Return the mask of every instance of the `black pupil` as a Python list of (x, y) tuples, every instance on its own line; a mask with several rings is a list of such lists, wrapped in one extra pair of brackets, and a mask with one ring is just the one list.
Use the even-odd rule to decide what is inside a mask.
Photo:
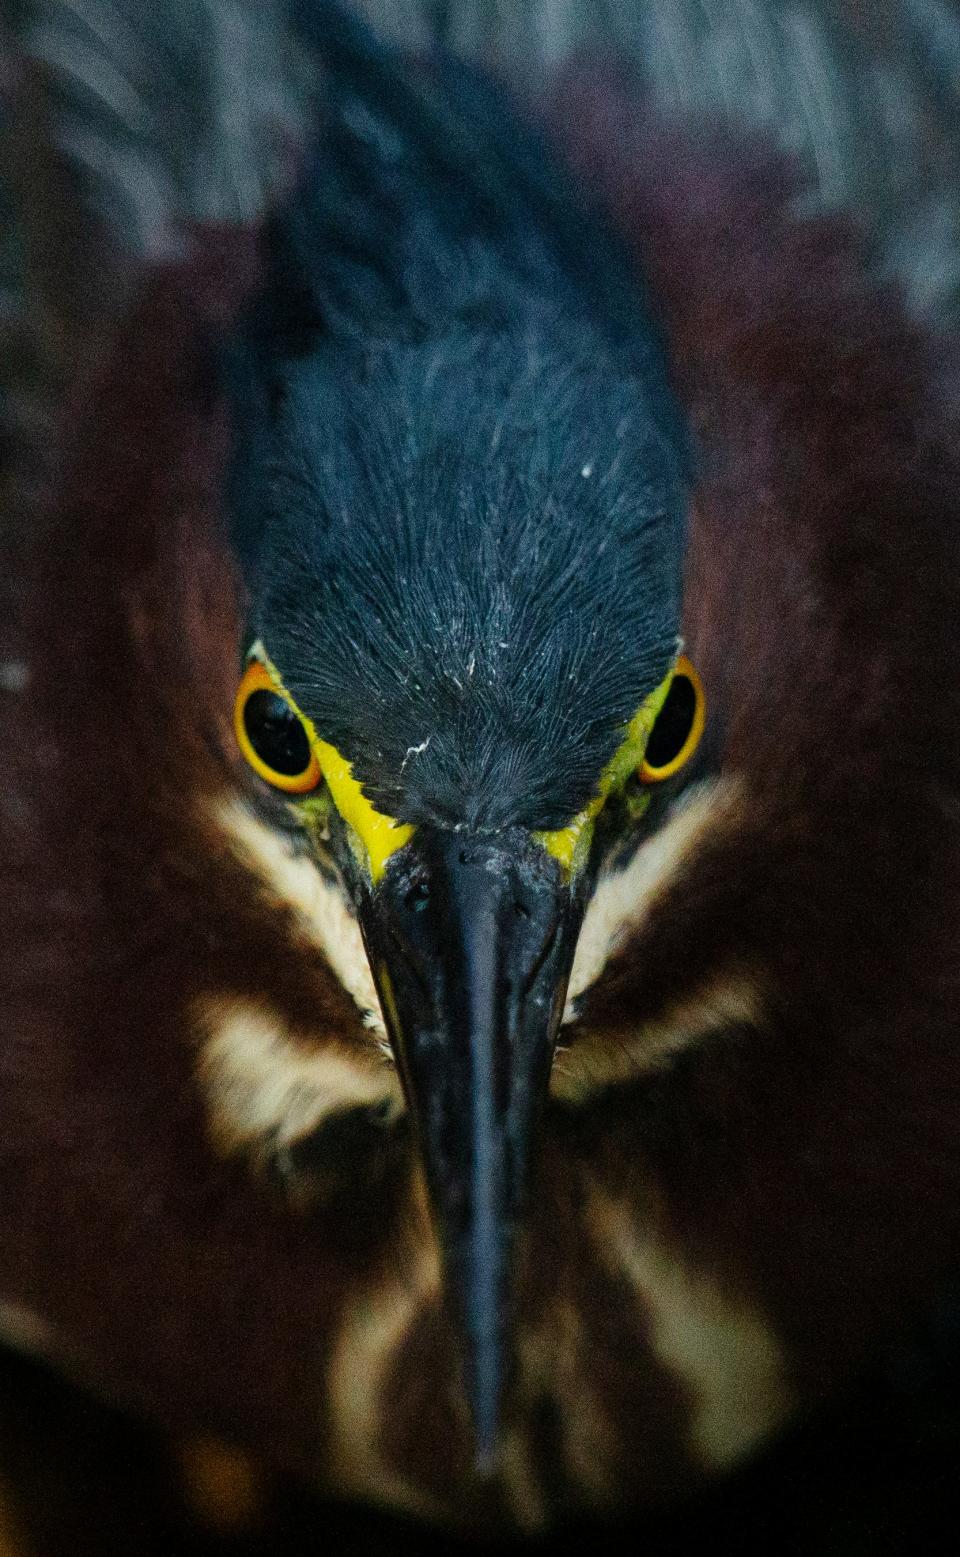
[(693, 725), (697, 706), (696, 691), (689, 677), (678, 673), (673, 680), (646, 747), (645, 760), (650, 767), (657, 769), (665, 767), (676, 758), (688, 738)]
[(244, 724), (251, 746), (267, 767), (284, 777), (296, 777), (304, 773), (310, 764), (311, 754), (308, 736), (302, 722), (287, 702), (277, 694), (267, 689), (261, 689), (253, 692), (247, 700), (243, 712)]

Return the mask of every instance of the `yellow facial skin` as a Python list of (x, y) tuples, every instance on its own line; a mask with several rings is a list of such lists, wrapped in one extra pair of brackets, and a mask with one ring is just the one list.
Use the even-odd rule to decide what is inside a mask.
[(283, 684), (278, 672), (261, 645), (256, 645), (253, 656), (263, 663), (276, 689), (292, 706), (305, 726), (332, 800), (341, 816), (363, 847), (372, 880), (376, 882), (381, 878), (389, 858), (410, 840), (414, 829), (377, 811), (364, 794), (358, 781), (354, 778), (350, 764), (334, 746), (319, 737), (312, 723), (304, 714)]
[[(264, 666), (274, 687), (293, 707), (307, 731), (331, 799), (362, 850), (373, 882), (379, 882), (390, 858), (410, 840), (415, 829), (376, 810), (353, 775), (351, 765), (334, 746), (319, 737), (312, 723), (296, 704), (262, 645), (258, 643), (250, 655)], [(627, 726), (624, 741), (602, 772), (593, 800), (567, 825), (555, 831), (533, 833), (533, 837), (560, 863), (567, 877), (575, 876), (585, 862), (590, 847), (594, 822), (610, 794), (619, 788), (640, 768), (651, 732), (665, 700), (677, 668), (675, 663), (661, 683), (649, 696)]]
[(602, 772), (594, 799), (567, 826), (556, 831), (537, 833), (533, 835), (561, 865), (568, 876), (575, 875), (585, 861), (590, 847), (594, 821), (611, 793), (622, 786), (641, 765), (649, 737), (667, 695), (676, 670), (674, 664), (662, 682), (646, 699), (627, 727), (625, 740)]

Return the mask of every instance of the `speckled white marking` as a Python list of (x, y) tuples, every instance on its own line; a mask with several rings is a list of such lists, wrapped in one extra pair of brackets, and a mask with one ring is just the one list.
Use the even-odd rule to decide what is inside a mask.
[(400, 1112), (403, 1105), (397, 1073), (383, 1061), (376, 1047), (348, 1049), (339, 1044), (325, 1047), (319, 1042), (290, 1032), (279, 1013), (266, 1004), (212, 997), (198, 1002), (193, 1016), (201, 1035), (198, 1069), (210, 1105), (212, 1134), (219, 1148), (226, 1152), (263, 1145), (275, 1152), (315, 1130), (329, 1115), (350, 1108), (387, 1103)]
[(30, 670), (26, 662), (17, 660), (0, 661), (0, 690), (13, 694), (23, 694), (28, 689), (30, 682)]
[(295, 855), (281, 835), (257, 819), (236, 798), (218, 804), (215, 821), (248, 866), (256, 873), (264, 890), (284, 906), (295, 911), (305, 936), (319, 949), (330, 968), (362, 1012), (367, 1026), (386, 1044), (386, 1033), (381, 1009), (356, 917), (349, 910), (337, 885), (326, 880), (309, 857)]
[(557, 1054), (551, 1079), (552, 1095), (569, 1102), (581, 1103), (601, 1089), (644, 1073), (698, 1042), (711, 1040), (726, 1030), (736, 1027), (762, 1028), (765, 1016), (765, 1005), (760, 981), (741, 972), (720, 973), (666, 1008), (657, 1019), (630, 1027), (625, 1019), (622, 1029), (600, 1035), (591, 1033), (587, 1026), (577, 1032), (574, 1042)]
[(597, 979), (628, 933), (642, 923), (654, 901), (685, 867), (703, 834), (710, 832), (735, 811), (741, 796), (740, 785), (731, 778), (706, 782), (690, 791), (664, 826), (640, 847), (625, 869), (602, 877), (587, 907), (570, 978), (564, 1022), (575, 1020), (575, 1002)]
[(782, 1348), (768, 1320), (754, 1303), (745, 1298), (737, 1299), (688, 1265), (647, 1220), (639, 1231), (631, 1207), (617, 1205), (595, 1191), (591, 1201), (591, 1221), (603, 1259), (626, 1275), (649, 1318), (650, 1346), (661, 1364), (683, 1382), (694, 1400), (689, 1450), (704, 1467), (722, 1469), (744, 1457), (786, 1419), (794, 1403)]
[(439, 1253), (428, 1223), (422, 1191), (417, 1191), (418, 1210), (402, 1255), (395, 1255), (387, 1272), (374, 1283), (362, 1287), (345, 1307), (344, 1318), (329, 1366), (328, 1406), (336, 1457), (330, 1473), (336, 1489), (384, 1501), (419, 1517), (436, 1518), (440, 1511), (422, 1491), (405, 1480), (385, 1462), (381, 1449), (384, 1386), (397, 1351), (422, 1308), (440, 1293)]

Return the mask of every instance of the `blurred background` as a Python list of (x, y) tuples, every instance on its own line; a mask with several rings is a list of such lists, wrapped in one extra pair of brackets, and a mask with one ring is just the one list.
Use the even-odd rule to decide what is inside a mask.
[[(14, 441), (62, 389), (71, 354), (115, 303), (123, 277), (139, 259), (162, 250), (176, 221), (192, 217), (247, 218), (271, 202), (289, 173), (290, 149), (304, 130), (318, 81), (290, 37), (283, 0), (157, 0), (148, 8), (96, 0), (4, 0), (2, 25), (4, 129), (0, 151), (0, 424)], [(361, 7), (378, 27), (416, 51), (440, 44), (482, 62), (531, 97), (570, 59), (614, 59), (666, 113), (725, 119), (774, 137), (798, 156), (813, 178), (813, 201), (857, 215), (881, 271), (900, 280), (919, 315), (941, 332), (960, 318), (960, 195), (956, 173), (960, 143), (960, 19), (954, 0), (541, 0), (367, 0)]]
[[(74, 375), (145, 265), (175, 248), (189, 219), (249, 220), (283, 195), (320, 83), (292, 40), (283, 0), (3, 0), (0, 29), (0, 519), (10, 530), (29, 521), (30, 501), (56, 457), (58, 418)], [(900, 286), (937, 341), (944, 396), (960, 404), (956, 335), (960, 305), (960, 7), (945, 0), (471, 0), (365, 0), (373, 24), (416, 51), (440, 45), (479, 60), (533, 101), (569, 59), (615, 60), (665, 114), (724, 121), (774, 139), (797, 155), (810, 174), (808, 205), (852, 212), (878, 272)], [(351, 1553), (454, 1552), (456, 1543), (375, 1512), (324, 1504), (220, 1444), (169, 1442), (12, 1349), (0, 1354), (0, 1557), (301, 1553), (325, 1542)], [(956, 1302), (946, 1299), (942, 1312), (827, 1415), (801, 1425), (758, 1463), (690, 1508), (644, 1521), (643, 1530), (567, 1531), (536, 1549), (560, 1553), (600, 1538), (614, 1552), (649, 1542), (668, 1554), (723, 1540), (735, 1550), (811, 1554), (954, 1550), (960, 1501), (960, 1352)]]

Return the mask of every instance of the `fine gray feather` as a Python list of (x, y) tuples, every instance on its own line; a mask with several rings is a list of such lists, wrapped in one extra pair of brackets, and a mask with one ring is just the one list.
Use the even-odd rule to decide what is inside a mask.
[(960, 15), (948, 0), (873, 0), (867, 7), (844, 0), (564, 0), (361, 0), (362, 8), (379, 27), (420, 40), (433, 33), (455, 50), (489, 64), (528, 91), (569, 58), (600, 53), (632, 64), (637, 79), (669, 112), (715, 116), (766, 130), (799, 155), (814, 177), (820, 204), (854, 209), (874, 241), (879, 268), (902, 281), (913, 304), (934, 327), (960, 324)]
[[(115, 307), (131, 262), (168, 252), (179, 222), (192, 217), (248, 219), (263, 209), (290, 174), (291, 149), (308, 126), (316, 83), (308, 54), (291, 38), (289, 0), (53, 0), (8, 0), (0, 27), (0, 92), (4, 109), (0, 143), (0, 430), (8, 432), (27, 403), (53, 402), (101, 320)], [(960, 13), (949, 0), (876, 0), (866, 8), (843, 0), (507, 0), (357, 0), (372, 20), (416, 50), (438, 40), (510, 78), (522, 93), (538, 92), (551, 70), (576, 55), (601, 53), (627, 64), (667, 110), (763, 127), (800, 155), (813, 173), (817, 200), (854, 209), (873, 243), (879, 269), (901, 280), (913, 305), (935, 329), (960, 324)]]

